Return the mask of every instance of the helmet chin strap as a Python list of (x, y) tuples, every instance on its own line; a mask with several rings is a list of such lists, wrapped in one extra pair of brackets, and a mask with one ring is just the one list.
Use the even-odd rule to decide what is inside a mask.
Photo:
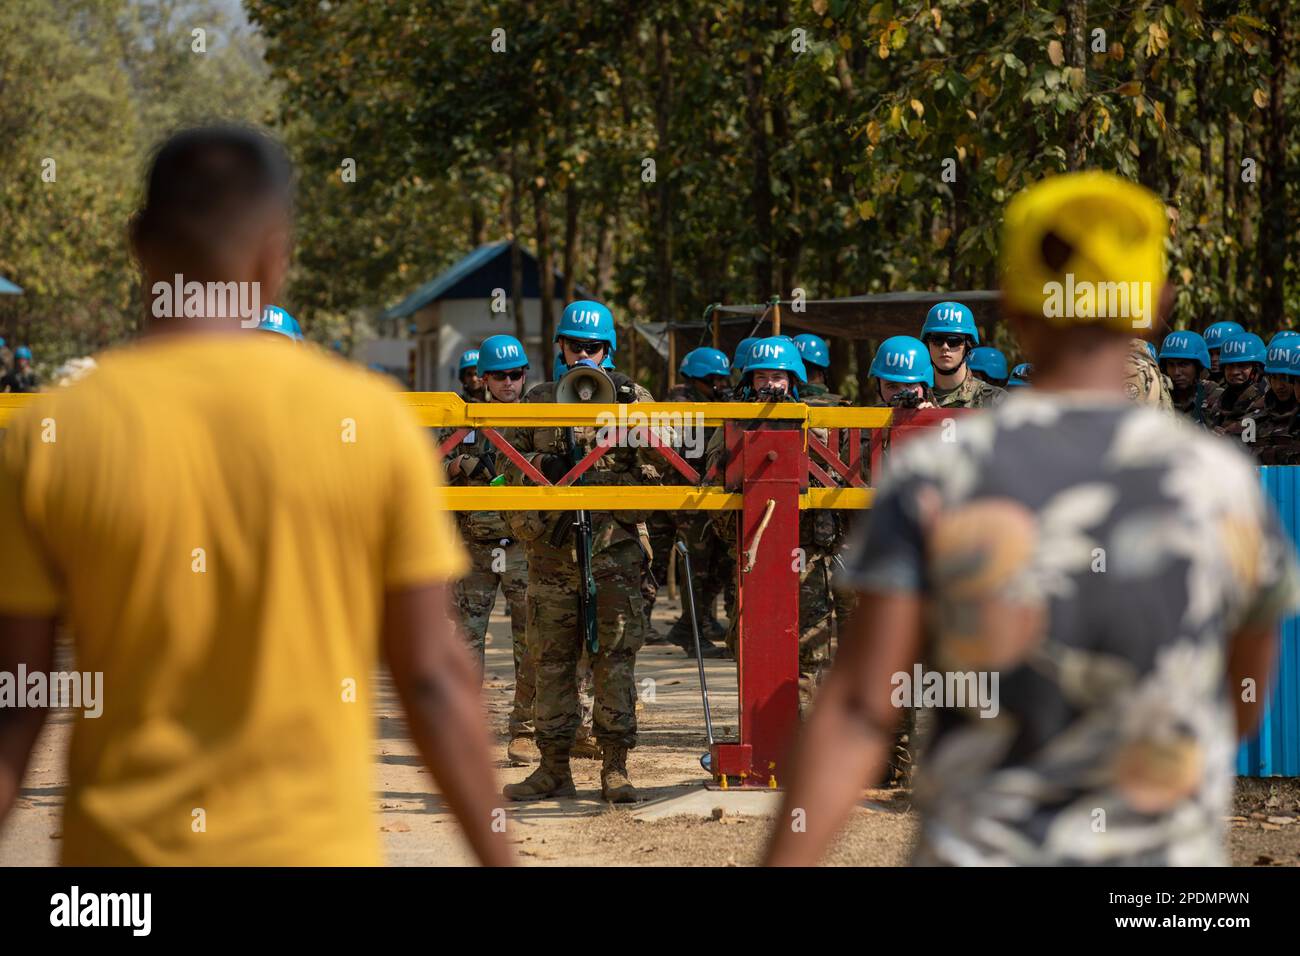
[(971, 350), (971, 346), (967, 345), (963, 347), (962, 357), (952, 368), (948, 369), (942, 368), (936, 363), (932, 363), (934, 368), (937, 373), (945, 375), (953, 375), (965, 365), (968, 363)]

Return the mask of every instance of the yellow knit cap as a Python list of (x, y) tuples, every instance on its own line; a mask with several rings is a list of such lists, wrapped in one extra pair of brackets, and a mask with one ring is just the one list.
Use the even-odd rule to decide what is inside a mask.
[(1164, 242), (1169, 230), (1164, 206), (1151, 191), (1110, 173), (1096, 171), (1053, 176), (1016, 194), (1006, 210), (1002, 230), (1001, 267), (1003, 293), (1008, 304), (1029, 315), (1042, 315), (1055, 325), (1101, 323), (1123, 330), (1150, 328), (1166, 280)]

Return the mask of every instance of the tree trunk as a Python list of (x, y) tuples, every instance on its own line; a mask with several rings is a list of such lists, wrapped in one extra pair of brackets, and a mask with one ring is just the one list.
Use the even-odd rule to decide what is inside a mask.
[[(1067, 0), (1065, 7), (1066, 33), (1065, 62), (1068, 67), (1086, 71), (1087, 57), (1086, 35), (1087, 13), (1087, 0)], [(1075, 171), (1085, 168), (1087, 153), (1087, 94), (1083, 92), (1079, 106), (1071, 115), (1068, 121), (1066, 149), (1068, 170)], [(1086, 81), (1082, 89), (1086, 92)]]
[[(1212, 65), (1203, 60), (1198, 60), (1194, 72), (1197, 117), (1199, 129), (1200, 187), (1197, 208), (1204, 223), (1195, 227), (1204, 249), (1209, 249), (1214, 232), (1212, 217), (1213, 209), (1214, 175), (1213, 167), (1211, 102), (1210, 89)], [(1205, 293), (1210, 290), (1203, 287), (1197, 291), (1201, 300), (1198, 311), (1199, 325), (1203, 329), (1214, 321), (1209, 298)]]
[(510, 254), (511, 310), (514, 322), (515, 337), (526, 346), (527, 342), (524, 309), (524, 281), (523, 258), (521, 243), (521, 226), (523, 194), (517, 144), (512, 144), (510, 156), (509, 171), (511, 189), (509, 205), (509, 237), (511, 244)]
[(959, 170), (955, 180), (951, 185), (952, 197), (951, 220), (949, 242), (950, 253), (949, 260), (949, 283), (951, 291), (970, 288), (967, 279), (967, 270), (963, 264), (958, 249), (958, 241), (966, 226), (966, 217), (968, 201), (967, 177)]
[(485, 217), (483, 211), (478, 202), (474, 201), (471, 209), (470, 224), (470, 236), (471, 248), (477, 248), (484, 243), (485, 235)]
[(772, 213), (773, 199), (770, 176), (769, 140), (766, 128), (767, 113), (764, 107), (765, 77), (762, 52), (755, 50), (750, 52), (746, 72), (746, 116), (750, 131), (753, 172), (751, 203), (756, 239), (753, 262), (754, 296), (756, 301), (766, 300), (772, 293)]
[[(1234, 210), (1236, 215), (1238, 231), (1236, 238), (1235, 261), (1234, 265), (1237, 311), (1241, 314), (1234, 317), (1249, 329), (1253, 328), (1250, 316), (1254, 311), (1254, 302), (1251, 297), (1252, 278), (1251, 273), (1252, 258), (1258, 254), (1258, 201), (1259, 181), (1252, 184), (1242, 183), (1238, 191), (1237, 204)], [(1236, 157), (1235, 176), (1239, 181), (1242, 170), (1241, 160), (1245, 158), (1259, 159), (1256, 130), (1243, 123), (1240, 154)]]
[(577, 190), (576, 181), (571, 179), (565, 189), (565, 227), (563, 261), (563, 272), (564, 282), (563, 295), (565, 304), (576, 299), (575, 289), (580, 237), (578, 226), (581, 200)]
[[(776, 294), (790, 299), (799, 274), (799, 261), (802, 249), (800, 179), (786, 166), (780, 174), (785, 191), (785, 207), (778, 221), (782, 224), (778, 240), (774, 234), (777, 281)], [(779, 144), (791, 143), (792, 137), (782, 88), (778, 86), (769, 100), (769, 107), (774, 141)], [(784, 2), (778, 2), (776, 9), (776, 24), (778, 31), (772, 54), (774, 68), (779, 70), (789, 51), (788, 11)]]
[[(671, 59), (668, 25), (660, 21), (656, 34), (656, 66), (658, 77), (655, 106), (658, 164), (656, 182), (657, 212), (656, 235), (656, 316), (659, 322), (672, 323), (676, 317), (675, 291), (673, 278), (672, 191), (672, 153), (669, 124), (672, 106), (672, 88)], [(669, 368), (670, 379), (676, 370)]]
[[(1219, 235), (1221, 239), (1232, 235), (1232, 223), (1234, 215), (1236, 172), (1235, 152), (1232, 145), (1232, 112), (1224, 112), (1221, 125), (1222, 162), (1222, 209)], [(1224, 312), (1219, 318), (1227, 320), (1233, 313), (1233, 280), (1234, 272), (1232, 267), (1235, 251), (1232, 247), (1224, 247), (1219, 264), (1220, 281), (1223, 294)]]
[(614, 235), (616, 227), (611, 221), (614, 214), (608, 206), (603, 208), (598, 223), (596, 240), (595, 273), (595, 297), (602, 302), (612, 286), (613, 272)]
[[(549, 356), (551, 343), (555, 335), (555, 320), (553, 304), (554, 294), (554, 278), (549, 221), (547, 183), (544, 177), (538, 176), (531, 187), (534, 209), (537, 264), (539, 280), (540, 332), (544, 354)], [(551, 362), (544, 362), (546, 379), (550, 381), (552, 374)], [(538, 151), (534, 154), (540, 158), (542, 152)]]
[(1284, 107), (1284, 83), (1289, 64), (1289, 47), (1286, 18), (1288, 4), (1274, 3), (1272, 23), (1274, 29), (1269, 38), (1271, 68), (1269, 109), (1264, 137), (1264, 154), (1259, 189), (1262, 209), (1258, 249), (1260, 314), (1265, 326), (1271, 328), (1280, 325), (1283, 315), (1283, 278), (1285, 274), (1287, 216), (1285, 171), (1286, 153), (1285, 148), (1286, 118)]

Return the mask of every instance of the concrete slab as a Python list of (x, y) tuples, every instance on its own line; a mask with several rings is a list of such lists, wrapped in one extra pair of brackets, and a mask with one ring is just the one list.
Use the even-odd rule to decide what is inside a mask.
[(672, 796), (649, 802), (631, 814), (635, 820), (657, 820), (675, 816), (694, 816), (708, 818), (722, 815), (733, 816), (774, 816), (778, 809), (782, 795), (780, 791), (768, 790), (743, 790), (739, 789), (724, 791), (701, 787), (685, 794)]

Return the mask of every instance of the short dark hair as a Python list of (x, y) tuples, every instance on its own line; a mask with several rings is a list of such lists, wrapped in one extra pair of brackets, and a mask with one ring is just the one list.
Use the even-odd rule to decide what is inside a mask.
[(209, 261), (213, 251), (238, 238), (261, 211), (278, 206), (288, 215), (293, 207), (293, 168), (283, 147), (269, 135), (249, 126), (218, 124), (185, 129), (164, 140), (155, 151), (146, 176), (144, 202), (130, 224), (134, 242), (166, 243), (182, 258)]

